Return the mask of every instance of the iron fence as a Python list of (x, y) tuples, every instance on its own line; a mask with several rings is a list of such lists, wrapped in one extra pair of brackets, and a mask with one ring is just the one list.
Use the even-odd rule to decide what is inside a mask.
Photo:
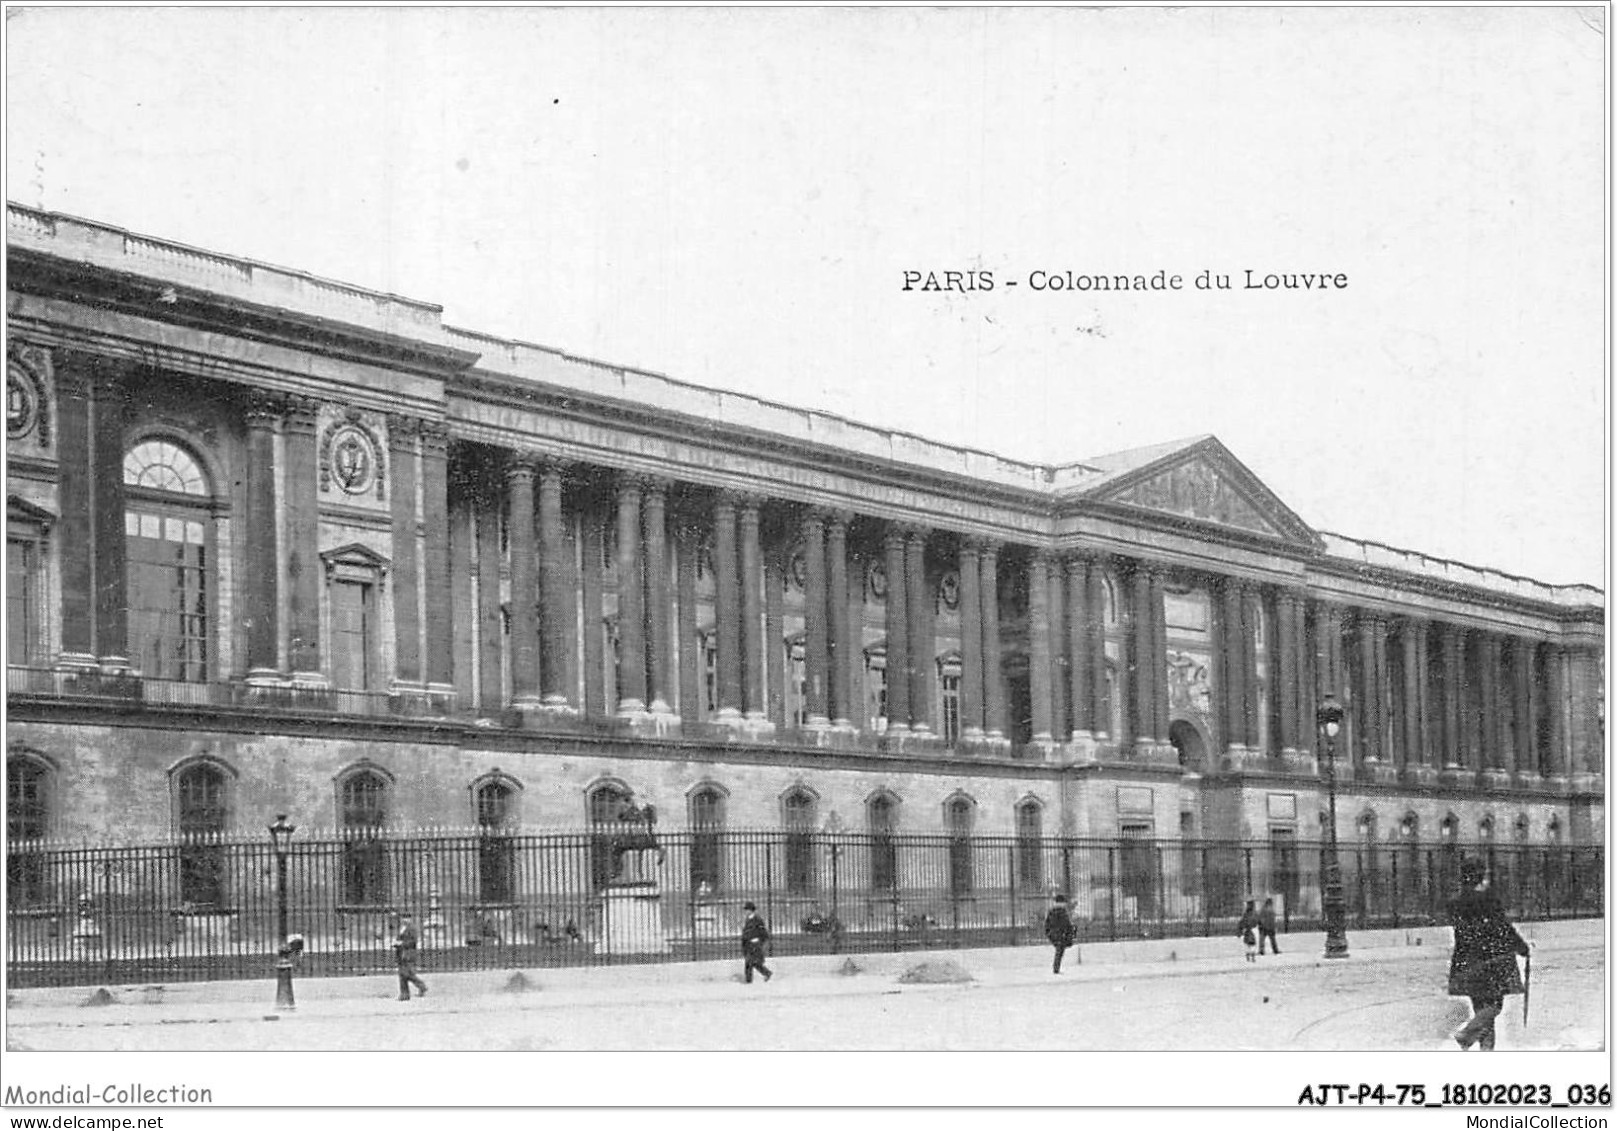
[[(423, 941), (422, 967), (453, 971), (733, 957), (745, 900), (755, 902), (774, 931), (776, 954), (1042, 944), (1042, 922), (1052, 892), (1068, 893), (1079, 942), (1231, 934), (1247, 899), (1273, 898), (1285, 930), (1319, 928), (1323, 846), (1316, 844), (755, 831), (700, 828), (661, 834), (658, 854), (620, 856), (608, 831), (539, 834), (459, 833), (298, 836), (288, 852), (286, 898), (289, 930), (304, 936), (303, 975), (351, 975), (389, 970), (399, 912), (412, 912)], [(271, 977), (277, 942), (276, 856), (269, 841), (196, 836), (135, 846), (8, 845), (7, 964), (12, 986)], [(1494, 889), (1517, 919), (1602, 916), (1603, 847), (1345, 845), (1340, 860), (1351, 927), (1394, 927), (1441, 923), (1464, 856), (1484, 860)]]

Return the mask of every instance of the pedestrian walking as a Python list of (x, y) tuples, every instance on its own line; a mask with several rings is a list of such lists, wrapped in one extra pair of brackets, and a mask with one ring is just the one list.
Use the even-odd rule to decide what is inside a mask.
[(756, 968), (766, 982), (771, 979), (772, 973), (765, 964), (765, 946), (771, 938), (769, 928), (751, 901), (743, 904), (743, 910), (747, 912), (740, 934), (740, 939), (744, 957), (744, 981), (749, 984), (753, 981), (753, 972)]
[(1448, 994), (1469, 998), (1473, 1011), (1472, 1019), (1453, 1037), (1461, 1049), (1466, 1050), (1477, 1044), (1483, 1052), (1495, 1049), (1495, 1022), (1503, 1008), (1504, 996), (1524, 993), (1524, 984), (1515, 958), (1531, 954), (1529, 946), (1511, 924), (1501, 903), (1486, 887), (1484, 870), (1478, 861), (1464, 861), (1460, 868), (1461, 893), (1449, 904), (1448, 913), (1455, 938), (1449, 974)]
[(1245, 945), (1245, 956), (1247, 962), (1255, 962), (1257, 954), (1257, 941), (1255, 933), (1260, 924), (1254, 901), (1247, 901), (1245, 909), (1236, 926), (1236, 933)]
[(417, 950), (418, 938), (411, 913), (405, 912), (399, 916), (399, 928), (393, 944), (399, 981), (399, 1000), (406, 1001), (411, 999), (410, 988), (414, 986), (418, 997), (427, 995), (428, 987), (416, 973)]
[(1052, 972), (1059, 975), (1065, 950), (1073, 945), (1075, 938), (1075, 928), (1072, 922), (1067, 905), (1067, 897), (1063, 894), (1056, 894), (1044, 920), (1044, 933), (1054, 949)]
[(1280, 954), (1277, 939), (1277, 920), (1273, 898), (1266, 898), (1258, 917), (1258, 927), (1259, 935), (1258, 952), (1261, 957), (1265, 952), (1266, 942), (1276, 956)]

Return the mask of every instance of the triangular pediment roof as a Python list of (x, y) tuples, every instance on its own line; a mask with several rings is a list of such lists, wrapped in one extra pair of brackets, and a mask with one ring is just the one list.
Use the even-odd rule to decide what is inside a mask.
[(1089, 503), (1168, 516), (1174, 520), (1208, 525), (1248, 535), (1315, 548), (1322, 546), (1319, 536), (1213, 435), (1204, 435), (1183, 440), (1115, 453), (1083, 461), (1098, 473), (1083, 484), (1078, 496)]

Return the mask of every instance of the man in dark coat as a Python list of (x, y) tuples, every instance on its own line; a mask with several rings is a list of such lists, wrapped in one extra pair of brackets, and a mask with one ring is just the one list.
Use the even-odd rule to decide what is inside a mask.
[(749, 901), (742, 906), (747, 915), (742, 927), (740, 938), (744, 956), (744, 981), (749, 984), (753, 981), (753, 973), (755, 969), (762, 974), (766, 982), (771, 979), (772, 973), (765, 964), (765, 945), (771, 937), (770, 931), (753, 903)]
[(410, 989), (412, 985), (417, 989), (417, 996), (425, 996), (428, 988), (415, 972), (417, 957), (417, 936), (411, 913), (401, 913), (399, 928), (394, 944), (399, 983), (399, 1000), (406, 1001), (411, 999)]
[(1053, 903), (1046, 916), (1044, 923), (1044, 931), (1054, 950), (1052, 973), (1060, 975), (1062, 962), (1065, 950), (1072, 946), (1075, 938), (1075, 929), (1068, 910), (1066, 895), (1058, 894), (1053, 897)]
[(1277, 917), (1273, 898), (1266, 898), (1259, 913), (1258, 919), (1259, 947), (1259, 956), (1265, 954), (1265, 943), (1277, 957), (1280, 953), (1277, 938)]
[(1504, 996), (1522, 993), (1524, 988), (1516, 958), (1530, 954), (1528, 945), (1510, 923), (1501, 904), (1483, 884), (1483, 871), (1479, 863), (1468, 861), (1461, 866), (1462, 893), (1449, 904), (1448, 913), (1454, 933), (1454, 947), (1449, 975), (1448, 994), (1470, 998), (1474, 1017), (1454, 1037), (1461, 1049), (1470, 1049), (1474, 1043), (1486, 1052), (1495, 1048), (1495, 1021), (1502, 1010)]

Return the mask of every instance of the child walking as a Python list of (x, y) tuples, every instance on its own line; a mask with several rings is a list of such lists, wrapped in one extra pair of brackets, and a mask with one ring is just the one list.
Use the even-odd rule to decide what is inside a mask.
[(1255, 901), (1247, 901), (1245, 909), (1236, 926), (1236, 933), (1244, 943), (1246, 961), (1255, 963), (1257, 955), (1257, 940), (1255, 932), (1261, 924), (1255, 906)]

